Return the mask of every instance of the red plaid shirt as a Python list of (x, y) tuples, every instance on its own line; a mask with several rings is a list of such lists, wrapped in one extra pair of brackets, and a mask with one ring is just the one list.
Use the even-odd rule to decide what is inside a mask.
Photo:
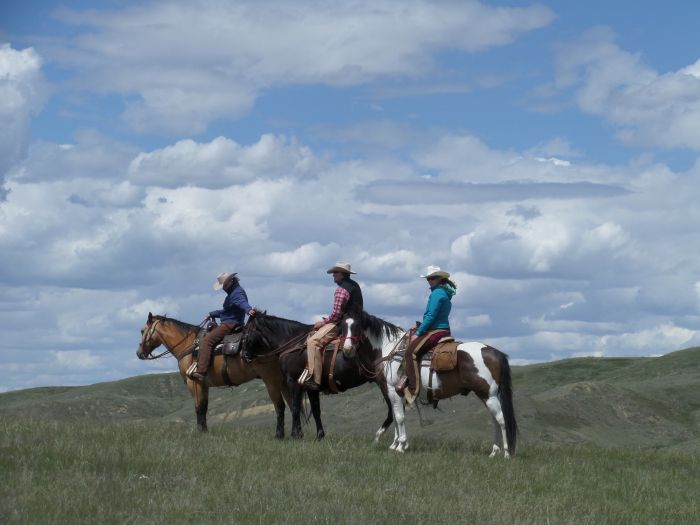
[(333, 309), (331, 313), (328, 317), (324, 319), (326, 323), (335, 323), (339, 321), (341, 317), (343, 309), (344, 304), (349, 300), (350, 296), (349, 292), (342, 287), (338, 286), (335, 291), (334, 298)]

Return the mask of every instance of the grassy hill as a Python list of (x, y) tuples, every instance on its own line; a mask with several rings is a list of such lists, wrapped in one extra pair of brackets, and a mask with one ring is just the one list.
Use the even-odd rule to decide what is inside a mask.
[[(698, 450), (700, 443), (700, 348), (691, 348), (656, 358), (580, 358), (513, 368), (516, 412), (523, 442), (546, 444), (591, 444), (608, 447), (680, 448)], [(0, 415), (60, 420), (141, 421), (181, 422), (194, 426), (195, 419), (192, 401), (179, 376), (174, 373), (140, 376), (119, 381), (80, 387), (55, 387), (31, 389), (0, 394)], [(438, 411), (426, 406), (408, 413), (409, 438), (433, 435), (451, 439), (488, 440), (493, 435), (490, 420), (480, 401), (471, 395), (441, 402)], [(324, 424), (328, 434), (350, 433), (372, 437), (386, 415), (386, 407), (375, 385), (366, 385), (339, 395), (321, 396)], [(255, 381), (239, 387), (211, 389), (209, 415), (210, 426), (243, 425), (274, 431), (274, 414), (262, 382)], [(307, 427), (307, 435), (314, 435), (313, 429)]]

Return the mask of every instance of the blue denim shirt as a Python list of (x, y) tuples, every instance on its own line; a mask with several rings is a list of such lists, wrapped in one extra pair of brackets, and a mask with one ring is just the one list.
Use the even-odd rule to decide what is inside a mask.
[(241, 287), (239, 283), (234, 283), (233, 287), (226, 297), (224, 301), (222, 309), (210, 312), (210, 316), (221, 319), (221, 322), (232, 322), (240, 325), (244, 324), (246, 314), (251, 308), (245, 290)]

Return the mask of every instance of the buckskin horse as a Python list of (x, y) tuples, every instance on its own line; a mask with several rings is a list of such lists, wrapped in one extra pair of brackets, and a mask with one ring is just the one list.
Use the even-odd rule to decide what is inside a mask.
[[(325, 434), (321, 418), (320, 401), (320, 392), (303, 388), (297, 381), (307, 363), (307, 351), (304, 343), (313, 326), (269, 315), (261, 315), (259, 311), (248, 323), (246, 335), (248, 345), (256, 354), (250, 357), (255, 361), (270, 356), (278, 355), (280, 368), (287, 381), (291, 396), (292, 426), (291, 437), (302, 438), (301, 413), (304, 391), (306, 391), (316, 426), (316, 440), (322, 440)], [(329, 348), (324, 354), (321, 390), (327, 393), (339, 393), (376, 379), (376, 372), (373, 367), (380, 354), (370, 347), (365, 348), (366, 355), (356, 353), (351, 344), (352, 336), (342, 333), (338, 351)], [(393, 421), (392, 405), (387, 395), (385, 383), (377, 383), (389, 410), (382, 427), (385, 431)]]
[[(176, 357), (180, 374), (193, 398), (197, 420), (197, 428), (201, 431), (207, 431), (208, 390), (210, 386), (238, 386), (257, 378), (263, 379), (277, 416), (276, 437), (280, 439), (284, 437), (284, 422), (285, 402), (290, 403), (289, 392), (277, 363), (269, 360), (249, 363), (241, 356), (247, 350), (244, 332), (241, 352), (233, 356), (213, 355), (206, 383), (202, 384), (187, 377), (186, 371), (195, 360), (193, 354), (196, 337), (201, 327), (170, 318), (149, 313), (147, 321), (141, 330), (141, 339), (136, 352), (138, 359), (154, 359), (169, 353)], [(161, 345), (165, 346), (166, 351), (156, 357), (152, 355), (153, 350)]]
[[(510, 367), (507, 355), (491, 346), (478, 342), (464, 342), (456, 347), (457, 366), (452, 370), (444, 372), (433, 372), (433, 378), (429, 366), (420, 366), (422, 389), (430, 393), (433, 402), (459, 394), (466, 395), (473, 391), (486, 407), (493, 418), (495, 441), (489, 457), (494, 457), (502, 450), (506, 459), (515, 453), (517, 434), (517, 424), (514, 411)], [(400, 378), (399, 370), (404, 358), (404, 352), (408, 338), (408, 333), (392, 324), (364, 312), (361, 319), (345, 319), (346, 332), (351, 334), (351, 345), (367, 345), (381, 354), (379, 379), (388, 393), (396, 424), (394, 440), (389, 448), (403, 453), (408, 447), (405, 423), (405, 409), (403, 400), (394, 389)], [(387, 428), (383, 427), (376, 432), (376, 443)]]

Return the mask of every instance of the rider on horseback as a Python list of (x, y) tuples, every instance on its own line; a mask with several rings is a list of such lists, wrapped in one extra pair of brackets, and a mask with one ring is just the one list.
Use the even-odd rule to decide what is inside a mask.
[(323, 364), (321, 350), (337, 336), (337, 326), (345, 316), (360, 316), (363, 310), (363, 301), (361, 289), (358, 283), (350, 278), (350, 275), (357, 273), (352, 271), (349, 263), (338, 261), (335, 265), (327, 270), (327, 274), (332, 274), (334, 281), (337, 285), (334, 296), (333, 310), (328, 317), (314, 323), (314, 330), (307, 339), (307, 367), (299, 377), (298, 382), (307, 388), (319, 390), (322, 380), (322, 370)]
[(213, 350), (226, 336), (232, 333), (240, 326), (244, 324), (246, 312), (251, 316), (255, 314), (254, 308), (248, 303), (247, 294), (240, 284), (236, 273), (222, 272), (212, 286), (214, 290), (222, 289), (227, 293), (222, 309), (213, 311), (208, 314), (208, 319), (220, 318), (222, 323), (206, 334), (200, 346), (196, 371), (191, 374), (191, 378), (203, 382), (207, 374)]
[(426, 274), (420, 276), (427, 279), (431, 291), (422, 321), (413, 335), (405, 352), (405, 379), (400, 380), (396, 387), (397, 393), (403, 397), (406, 385), (409, 391), (405, 395), (409, 404), (413, 403), (418, 393), (418, 386), (420, 379), (420, 363), (423, 355), (436, 345), (440, 339), (450, 335), (449, 315), (451, 310), (451, 298), (456, 294), (456, 284), (449, 279), (450, 274), (435, 266), (428, 266)]

